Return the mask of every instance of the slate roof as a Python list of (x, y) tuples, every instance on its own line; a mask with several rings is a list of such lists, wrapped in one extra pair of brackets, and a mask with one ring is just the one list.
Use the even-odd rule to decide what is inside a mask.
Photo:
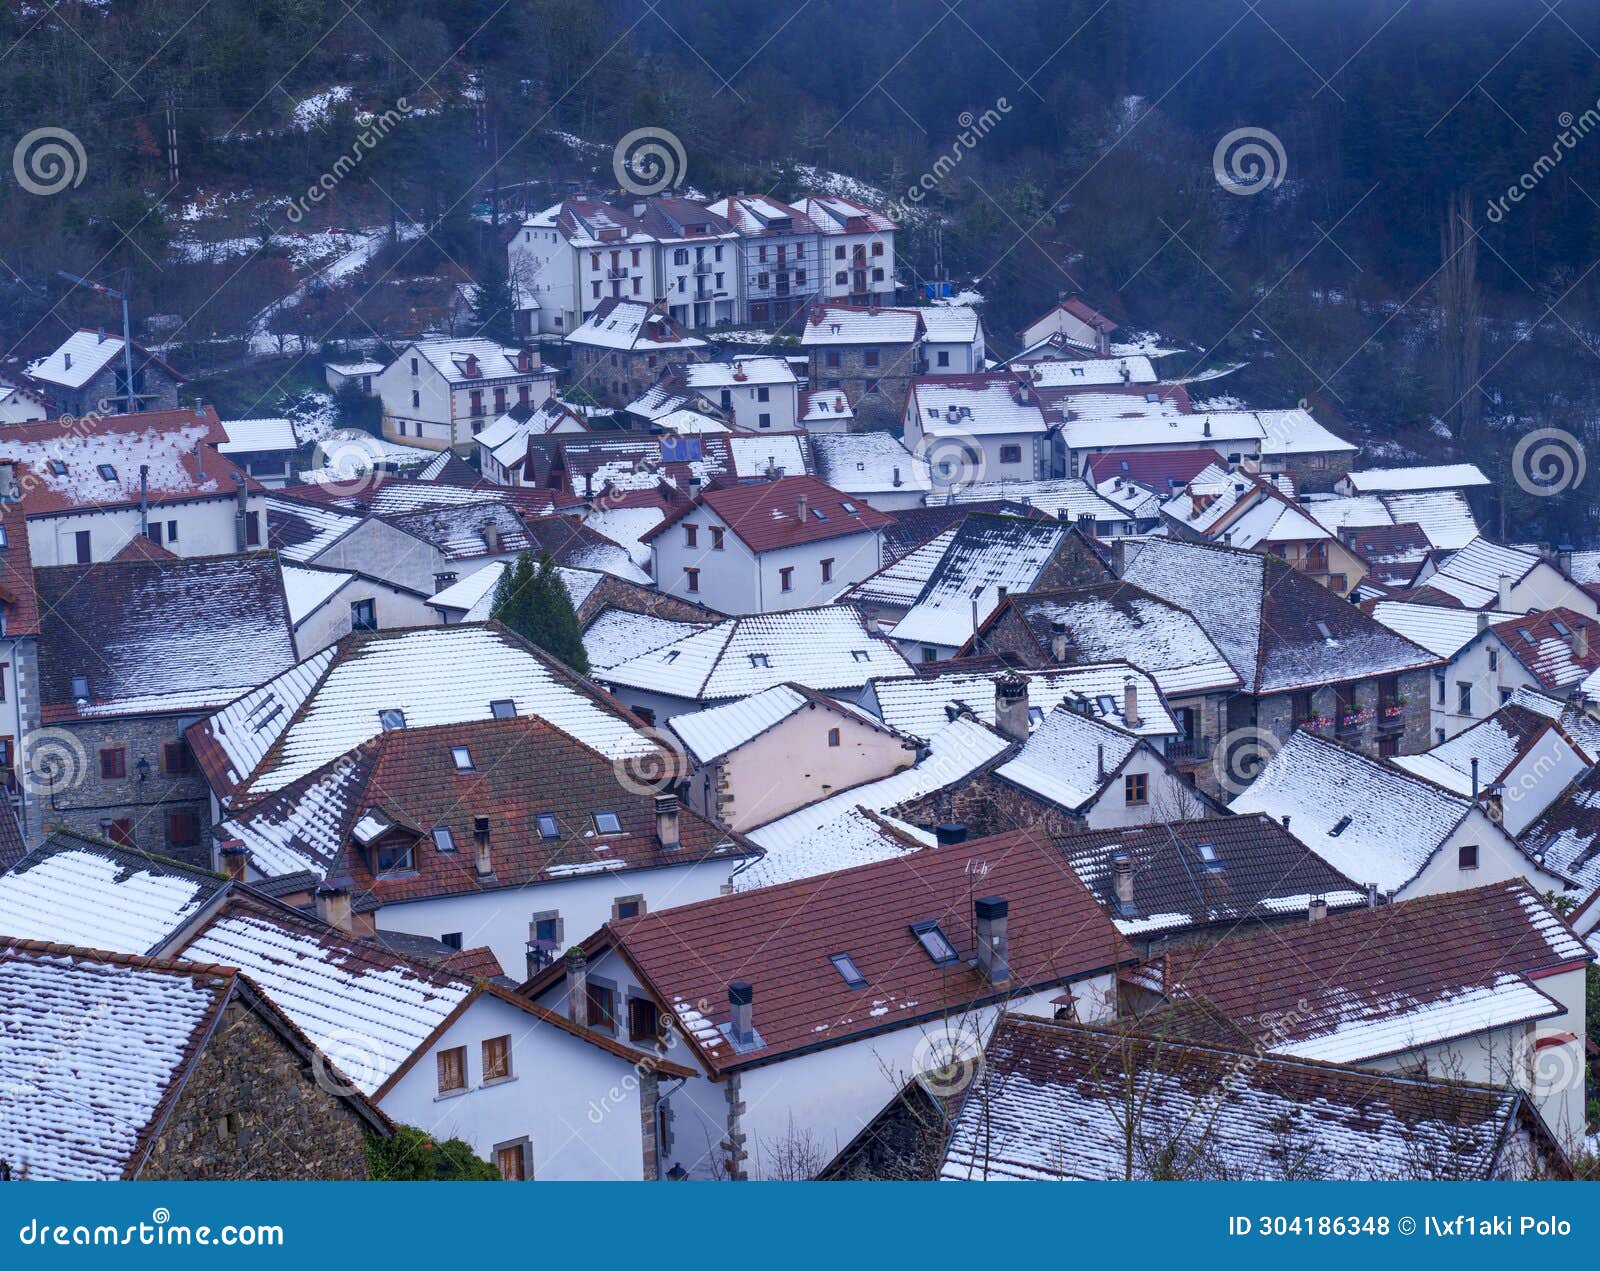
[[(675, 1015), (679, 1030), (706, 1068), (720, 1074), (932, 1020), (1005, 996), (974, 966), (973, 888), (1009, 900), (1010, 993), (1071, 983), (1133, 962), (1133, 951), (1112, 928), (1094, 900), (1039, 841), (976, 841), (610, 923), (584, 943), (592, 959), (601, 947), (617, 947), (664, 1009)], [(750, 982), (758, 1046), (740, 1052), (721, 1028), (729, 1019), (728, 984)], [(910, 924), (937, 920), (960, 961), (938, 966), (917, 942)], [(853, 989), (830, 961), (831, 953), (849, 953), (867, 984)], [(534, 995), (565, 973), (558, 965), (523, 988)], [(970, 870), (979, 861), (989, 867), (980, 884), (974, 884)]]
[(866, 712), (801, 685), (782, 683), (748, 697), (700, 711), (682, 713), (673, 717), (668, 726), (682, 740), (691, 759), (704, 765), (741, 747), (805, 709), (817, 709), (850, 719), (881, 733), (912, 744), (914, 740)]
[(1504, 574), (1514, 586), (1541, 563), (1538, 555), (1498, 544), (1479, 536), (1449, 558), (1426, 582), (1426, 587), (1449, 595), (1471, 609), (1485, 608), (1497, 603), (1499, 578)]
[(1518, 840), (1524, 851), (1543, 860), (1548, 867), (1574, 879), (1585, 900), (1600, 890), (1600, 768), (1591, 768), (1564, 791), (1523, 831)]
[[(941, 1171), (943, 1179), (1207, 1179), (1487, 1179), (1502, 1176), (1518, 1134), (1532, 1135), (1540, 1164), (1565, 1176), (1565, 1159), (1525, 1095), (1515, 1090), (1416, 1079), (1165, 1038), (1156, 1040), (1078, 1024), (1010, 1015), (1001, 1020), (984, 1051), (985, 1081), (973, 1084), (956, 1119)], [(1141, 1111), (1130, 1153), (1125, 1108), (1131, 1103)]]
[[(45, 384), (80, 389), (123, 354), (124, 343), (121, 337), (101, 331), (79, 329), (62, 342), (52, 353), (29, 364), (27, 368), (28, 376)], [(147, 367), (158, 367), (176, 382), (184, 379), (161, 359), (134, 341), (133, 358), (136, 378)]]
[(1016, 754), (994, 769), (995, 776), (1069, 812), (1080, 812), (1120, 778), (1120, 769), (1141, 745), (1140, 739), (1127, 731), (1066, 706), (1057, 706), (1042, 719)]
[(1343, 479), (1355, 493), (1415, 492), (1433, 490), (1454, 490), (1491, 485), (1490, 479), (1473, 463), (1358, 470), (1349, 472)]
[(1084, 457), (1081, 470), (1092, 475), (1096, 483), (1121, 477), (1163, 494), (1175, 492), (1217, 461), (1216, 450), (1209, 448), (1171, 450), (1154, 450), (1120, 453), (1094, 453)]
[(915, 455), (897, 438), (887, 432), (874, 431), (861, 433), (815, 434), (809, 439), (818, 478), (841, 492), (861, 495), (886, 494), (896, 491), (926, 491), (930, 484), (927, 461)]
[[(1212, 927), (1247, 928), (1261, 922), (1303, 920), (1312, 897), (1327, 898), (1331, 909), (1365, 904), (1364, 889), (1311, 851), (1268, 817), (1247, 814), (1079, 832), (1057, 837), (1055, 845), (1084, 884), (1107, 908), (1119, 930), (1130, 936), (1168, 936)], [(1126, 913), (1118, 904), (1113, 885), (1113, 858), (1122, 851), (1133, 861), (1134, 910)]]
[(1527, 884), (1519, 880), (1329, 915), (1325, 920), (1242, 934), (1209, 946), (1176, 947), (1161, 960), (1162, 987), (1169, 997), (1196, 996), (1249, 1033), (1266, 1051), (1340, 1063), (1362, 1063), (1480, 1034), (1488, 1030), (1561, 1014), (1566, 1009), (1540, 989), (1540, 980), (1593, 960), (1585, 945)]
[(1123, 580), (1186, 607), (1238, 673), (1246, 692), (1263, 695), (1435, 666), (1440, 659), (1390, 630), (1282, 560), (1243, 550), (1167, 539), (1146, 539), (1124, 571)]
[[(880, 345), (911, 345), (923, 336), (923, 328), (919, 309), (817, 303), (810, 307), (800, 342), (805, 347), (865, 344)], [(825, 267), (831, 268), (831, 264), (824, 262)]]
[[(132, 560), (43, 568), (35, 571), (42, 610), (39, 670), (42, 717), (47, 721), (102, 716), (200, 710), (222, 705), (245, 689), (295, 664), (292, 624), (276, 558), (267, 552), (247, 555), (156, 560)], [(88, 677), (87, 705), (78, 706), (73, 681), (80, 676)]]
[[(901, 558), (914, 548), (930, 541), (973, 514), (982, 513), (1047, 519), (1043, 513), (1011, 500), (993, 500), (966, 504), (950, 503), (937, 506), (895, 510), (889, 513), (892, 523), (884, 529), (885, 560), (895, 560)], [(814, 443), (821, 438), (812, 438)]]

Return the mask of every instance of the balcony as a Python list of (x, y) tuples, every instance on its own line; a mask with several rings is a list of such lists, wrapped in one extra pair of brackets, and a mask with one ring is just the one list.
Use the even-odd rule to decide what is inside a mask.
[(611, 280), (624, 279), (630, 277), (628, 267), (613, 267), (606, 270), (606, 277)]
[(696, 275), (710, 275), (714, 270), (714, 262), (704, 260), (700, 260), (695, 262), (693, 270)]
[(1210, 759), (1212, 751), (1212, 741), (1208, 738), (1198, 738), (1180, 737), (1169, 742), (1168, 758), (1173, 762), (1181, 764), (1205, 762)]

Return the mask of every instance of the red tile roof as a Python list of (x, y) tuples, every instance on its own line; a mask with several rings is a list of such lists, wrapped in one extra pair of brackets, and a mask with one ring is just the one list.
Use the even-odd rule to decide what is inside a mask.
[(1097, 483), (1121, 477), (1166, 494), (1170, 489), (1189, 483), (1208, 466), (1218, 462), (1218, 454), (1213, 448), (1116, 453), (1092, 453), (1084, 459), (1083, 468)]
[[(768, 482), (704, 491), (697, 500), (679, 505), (668, 518), (640, 538), (649, 542), (702, 504), (711, 509), (751, 551), (762, 552), (893, 526), (893, 518), (857, 497), (843, 493), (812, 476), (794, 476)], [(805, 522), (799, 520), (800, 500), (806, 500)]]
[(1538, 681), (1542, 687), (1552, 690), (1567, 689), (1600, 667), (1600, 622), (1566, 608), (1556, 608), (1495, 623), (1493, 628), (1508, 650)]
[[(584, 944), (591, 957), (606, 947), (617, 946), (664, 1009), (678, 1015), (687, 1041), (712, 1070), (728, 1071), (898, 1028), (1021, 993), (1068, 983), (1135, 962), (1134, 952), (1042, 833), (1025, 831), (937, 849), (609, 923)], [(1010, 983), (998, 989), (971, 963), (975, 955), (974, 899), (993, 896), (1007, 899)], [(716, 1028), (729, 1020), (728, 985), (738, 980), (753, 985), (753, 1020), (761, 1047), (739, 1053)], [(937, 921), (959, 960), (937, 966), (912, 934), (911, 925)], [(829, 959), (835, 953), (849, 954), (867, 984), (853, 989)], [(528, 983), (523, 991), (536, 996), (565, 973), (559, 963)]]

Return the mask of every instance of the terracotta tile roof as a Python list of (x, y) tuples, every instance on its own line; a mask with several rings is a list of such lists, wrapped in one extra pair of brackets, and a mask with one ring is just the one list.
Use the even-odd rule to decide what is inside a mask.
[(1179, 947), (1162, 960), (1164, 988), (1169, 997), (1201, 997), (1268, 1049), (1338, 1062), (1360, 1062), (1481, 1031), (1496, 1009), (1482, 1000), (1485, 991), (1500, 992), (1508, 980), (1529, 987), (1552, 973), (1578, 968), (1593, 958), (1582, 942), (1524, 881), (1517, 881), (1424, 897), (1232, 937), (1214, 944)]
[(1197, 449), (1160, 450), (1120, 453), (1096, 453), (1086, 456), (1083, 462), (1083, 472), (1092, 473), (1094, 482), (1100, 483), (1120, 477), (1148, 487), (1163, 494), (1187, 484), (1218, 459), (1217, 452), (1211, 448)]
[(27, 517), (20, 503), (0, 500), (0, 526), (4, 532), (4, 546), (0, 548), (0, 603), (3, 607), (6, 634), (14, 636), (37, 635), (39, 631), (39, 612), (34, 568), (32, 564)]
[[(698, 500), (678, 505), (665, 521), (640, 537), (647, 543), (703, 504), (711, 509), (751, 551), (760, 552), (884, 528), (893, 522), (887, 514), (840, 492), (813, 476), (794, 476), (772, 481), (703, 492)], [(799, 520), (799, 503), (806, 500), (805, 522)]]
[[(584, 943), (592, 956), (601, 946), (618, 946), (709, 1068), (723, 1072), (841, 1043), (1033, 989), (1069, 983), (1133, 962), (1133, 952), (1043, 836), (1018, 834), (923, 852), (613, 922)], [(974, 965), (973, 897), (1001, 896), (1008, 900), (1010, 984), (999, 990)], [(728, 985), (738, 980), (754, 986), (753, 1019), (761, 1046), (739, 1052), (721, 1029), (729, 1020)], [(911, 932), (912, 923), (938, 922), (959, 960), (937, 966)], [(853, 989), (829, 959), (835, 953), (848, 954), (867, 984)], [(565, 973), (558, 964), (523, 988), (534, 995)]]
[(948, 503), (936, 506), (890, 511), (891, 524), (884, 529), (885, 559), (899, 559), (915, 548), (929, 542), (971, 515), (982, 513), (1028, 517), (1039, 520), (1051, 519), (1048, 515), (1033, 507), (1009, 500), (987, 500), (968, 503)]
[(144, 534), (136, 534), (111, 559), (115, 561), (159, 561), (180, 559), (177, 555)]
[(1600, 622), (1565, 608), (1555, 608), (1496, 623), (1492, 627), (1511, 655), (1521, 663), (1545, 690), (1560, 690), (1569, 688), (1600, 668)]

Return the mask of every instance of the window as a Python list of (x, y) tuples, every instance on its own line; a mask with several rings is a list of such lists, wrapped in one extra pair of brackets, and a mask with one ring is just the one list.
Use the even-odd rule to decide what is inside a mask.
[(617, 897), (613, 903), (613, 919), (624, 919), (637, 917), (645, 912), (645, 901), (643, 896), (639, 894)]
[(620, 833), (622, 829), (618, 814), (612, 811), (601, 811), (594, 814), (594, 822), (598, 833), (605, 834), (611, 834)]
[(101, 778), (107, 780), (120, 779), (126, 777), (126, 750), (121, 747), (100, 749), (99, 756)]
[(684, 572), (686, 577), (686, 590), (691, 593), (698, 593), (700, 589), (699, 582), (700, 569), (695, 568), (686, 568)]
[(761, 653), (752, 653), (748, 655), (752, 668), (770, 668), (770, 663), (769, 655)]
[(99, 476), (106, 481), (113, 481), (117, 480), (117, 475), (115, 467), (109, 464), (100, 464), (97, 469)]
[(458, 951), (462, 949), (464, 944), (464, 932), (447, 932), (440, 935), (439, 939), (441, 944)]
[(685, 535), (685, 546), (692, 548), (697, 547), (697, 540), (698, 526), (691, 524), (684, 525)]
[(414, 850), (411, 844), (380, 846), (376, 854), (376, 872), (381, 875), (409, 872), (414, 870)]
[(719, 551), (724, 549), (724, 543), (725, 531), (723, 527), (719, 526), (712, 526), (710, 529), (712, 549)]
[[(414, 389), (411, 393), (411, 406), (415, 409), (420, 407), (420, 393)], [(405, 423), (402, 420), (402, 429)]]
[(541, 840), (556, 840), (559, 836), (559, 829), (557, 819), (553, 814), (541, 813), (536, 816), (536, 824)]
[(616, 993), (613, 987), (590, 978), (587, 989), (588, 1021), (590, 1027), (600, 1031), (616, 1032)]
[(1458, 849), (1458, 867), (1462, 870), (1476, 870), (1479, 865), (1479, 849), (1477, 845), (1461, 845)]
[(952, 964), (958, 960), (958, 956), (954, 948), (936, 921), (929, 920), (913, 924), (910, 929), (913, 935), (933, 962), (940, 966)]
[(768, 412), (761, 412), (758, 416), (758, 427), (764, 429), (771, 428), (771, 414)]
[(1458, 713), (1472, 715), (1472, 686), (1470, 682), (1458, 681)]
[(648, 998), (636, 996), (630, 996), (627, 1003), (628, 1032), (630, 1041), (641, 1043), (653, 1043), (660, 1040), (661, 1033), (659, 1012), (654, 1002)]
[(831, 581), (833, 576), (834, 558), (825, 558), (820, 562), (821, 580), (824, 583)]
[(164, 742), (162, 749), (162, 771), (168, 775), (183, 775), (190, 772), (192, 765), (191, 751), (186, 741)]
[(829, 960), (844, 980), (848, 987), (855, 989), (866, 987), (867, 982), (849, 953), (841, 953), (829, 954)]
[(827, 350), (824, 355), (825, 366), (831, 368), (838, 368), (842, 366), (842, 356), (839, 350)]
[(193, 847), (197, 841), (197, 819), (193, 811), (177, 809), (168, 812), (166, 818), (167, 841), (171, 847)]
[(1000, 450), (1000, 462), (1004, 464), (1013, 464), (1021, 462), (1021, 445), (1001, 445)]
[(493, 1081), (503, 1081), (511, 1078), (511, 1051), (509, 1034), (485, 1039), (482, 1043), (482, 1078), (485, 1083)]
[(454, 1047), (437, 1052), (437, 1081), (438, 1093), (442, 1095), (464, 1091), (467, 1083), (466, 1072), (466, 1047)]
[(91, 563), (92, 557), (91, 536), (90, 531), (77, 531), (74, 536), (75, 556), (76, 563), (81, 564)]
[(788, 592), (792, 591), (792, 583), (793, 567), (782, 567), (779, 571), (781, 591)]
[(406, 718), (403, 710), (396, 708), (390, 708), (379, 711), (379, 721), (383, 731), (392, 731), (406, 728)]
[(871, 254), (876, 257), (884, 255), (884, 245), (882, 241), (874, 241), (871, 245)]
[(516, 717), (517, 711), (513, 699), (496, 699), (490, 703), (492, 718), (497, 719), (507, 719)]
[(867, 348), (863, 350), (863, 364), (868, 367), (872, 367), (877, 368), (880, 364), (880, 351), (876, 348)]
[(375, 601), (369, 598), (350, 603), (352, 631), (373, 631), (377, 629), (377, 625), (375, 613)]
[(453, 763), (457, 771), (472, 771), (474, 767), (473, 759), (469, 748), (464, 746), (451, 747), (451, 755)]
[(1342, 815), (1334, 824), (1328, 833), (1332, 837), (1339, 837), (1347, 830), (1352, 823), (1353, 818), (1348, 815)]
[(71, 684), (71, 695), (76, 699), (87, 699), (90, 693), (89, 678), (84, 675), (77, 675), (72, 677)]
[(113, 843), (127, 847), (135, 846), (133, 824), (132, 819), (124, 818), (101, 821), (102, 834)]
[(530, 1178), (527, 1162), (529, 1144), (525, 1139), (514, 1142), (496, 1146), (494, 1150), (495, 1164), (500, 1173), (502, 1181), (526, 1181)]
[(836, 727), (828, 730), (827, 737), (827, 745), (831, 748), (837, 748), (841, 746), (841, 730)]
[(259, 546), (261, 542), (260, 526), (258, 513), (248, 513), (245, 518), (246, 530), (246, 540), (247, 546)]
[(1444, 705), (1446, 700), (1446, 678), (1444, 672), (1435, 672), (1436, 701), (1440, 706)]
[(924, 663), (932, 663), (937, 661), (937, 648), (930, 646), (922, 646), (920, 653), (920, 660)]
[(444, 853), (453, 853), (457, 850), (452, 832), (449, 827), (441, 826), (432, 829), (431, 836), (437, 851)]
[(1488, 651), (1488, 666), (1490, 671), (1498, 671), (1498, 651), (1491, 647)]
[(1148, 775), (1141, 773), (1129, 773), (1124, 776), (1124, 787), (1125, 803), (1130, 806), (1146, 804), (1148, 796)]

